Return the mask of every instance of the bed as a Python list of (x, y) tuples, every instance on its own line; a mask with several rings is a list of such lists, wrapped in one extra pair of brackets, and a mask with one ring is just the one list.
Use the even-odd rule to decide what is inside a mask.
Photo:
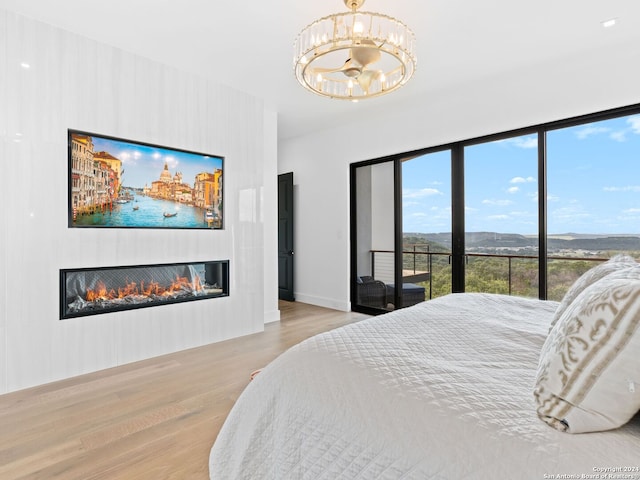
[[(622, 425), (588, 433), (572, 433), (565, 423), (551, 422), (540, 413), (552, 386), (539, 387), (546, 371), (541, 355), (553, 348), (553, 332), (563, 327), (559, 314), (576, 316), (576, 307), (568, 301), (560, 303), (493, 294), (467, 293), (445, 296), (317, 335), (288, 350), (257, 374), (232, 408), (209, 455), (211, 480), (254, 479), (363, 479), (616, 478), (640, 478), (640, 416), (636, 414), (622, 420)], [(625, 401), (638, 402), (633, 381), (640, 381), (638, 362), (625, 371)], [(602, 291), (600, 287), (582, 286), (582, 290)]]

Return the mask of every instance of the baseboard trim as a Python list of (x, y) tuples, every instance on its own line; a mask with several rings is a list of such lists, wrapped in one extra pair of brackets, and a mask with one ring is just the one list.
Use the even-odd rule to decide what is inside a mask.
[(269, 311), (264, 313), (264, 323), (266, 324), (275, 322), (279, 322), (281, 318), (280, 315), (280, 311), (278, 310), (272, 310), (274, 311)]
[(299, 292), (295, 292), (296, 301), (309, 304), (332, 309), (346, 312), (351, 311), (351, 307), (350, 302), (343, 302), (333, 299), (304, 294)]

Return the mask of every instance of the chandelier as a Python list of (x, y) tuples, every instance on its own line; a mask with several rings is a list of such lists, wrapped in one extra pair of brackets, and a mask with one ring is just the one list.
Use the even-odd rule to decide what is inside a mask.
[(404, 23), (389, 16), (377, 13), (357, 11), (366, 0), (344, 0), (345, 5), (352, 11), (326, 16), (314, 22), (303, 29), (294, 42), (294, 69), (297, 80), (306, 88), (315, 93), (326, 97), (356, 101), (362, 99), (376, 97), (392, 92), (406, 83), (412, 76), (416, 68), (415, 45), (415, 35)]

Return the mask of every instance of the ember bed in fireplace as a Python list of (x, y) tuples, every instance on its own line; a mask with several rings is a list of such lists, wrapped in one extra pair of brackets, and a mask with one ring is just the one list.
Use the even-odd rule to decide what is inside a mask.
[(217, 261), (114, 267), (67, 269), (60, 270), (60, 319), (70, 318), (154, 306), (226, 296), (229, 294), (229, 260)]

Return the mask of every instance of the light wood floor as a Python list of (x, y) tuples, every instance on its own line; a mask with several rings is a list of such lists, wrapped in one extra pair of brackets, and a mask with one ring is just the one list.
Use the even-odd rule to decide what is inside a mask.
[(208, 479), (208, 454), (222, 424), (234, 402), (249, 382), (249, 373), (262, 367), (291, 346), (312, 335), (366, 318), (363, 314), (341, 312), (299, 303), (280, 302), (281, 321), (267, 325), (264, 332), (135, 363), (0, 396), (0, 479), (63, 479), (68, 480), (113, 479), (175, 479)]

